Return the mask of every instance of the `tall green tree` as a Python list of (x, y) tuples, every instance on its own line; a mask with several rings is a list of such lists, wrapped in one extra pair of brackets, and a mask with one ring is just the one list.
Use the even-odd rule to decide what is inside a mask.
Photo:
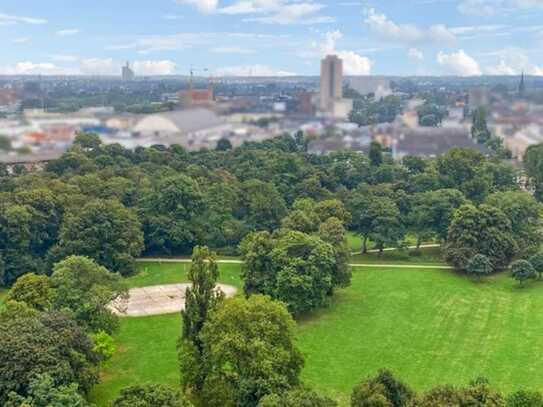
[(514, 262), (510, 265), (511, 273), (511, 277), (519, 282), (520, 287), (523, 287), (525, 282), (530, 279), (536, 277), (536, 272), (531, 263), (527, 261), (523, 260), (518, 260)]
[(83, 208), (73, 209), (67, 213), (61, 226), (59, 244), (57, 249), (52, 253), (54, 258), (58, 259), (71, 255), (79, 255), (89, 257), (112, 272), (118, 272), (124, 275), (131, 274), (135, 269), (135, 258), (143, 251), (143, 235), (140, 222), (134, 213), (115, 200), (95, 200), (86, 204)]
[(21, 302), (38, 311), (45, 311), (51, 308), (53, 293), (50, 280), (47, 276), (37, 275), (33, 273), (28, 273), (18, 278), (17, 280), (10, 290), (7, 297), (7, 301), (14, 301)]
[(523, 162), (530, 184), (535, 189), (535, 197), (539, 202), (543, 202), (543, 144), (529, 146), (524, 156)]
[(507, 191), (493, 194), (487, 198), (486, 203), (500, 209), (509, 219), (511, 223), (514, 238), (518, 246), (522, 253), (530, 253), (538, 250), (543, 240), (543, 235), (541, 231), (543, 222), (542, 215), (543, 206), (535, 200), (530, 193), (522, 191)]
[(469, 260), (467, 267), (467, 273), (475, 277), (479, 280), (483, 277), (490, 275), (494, 271), (493, 266), (490, 260), (485, 255), (478, 254)]
[(113, 300), (127, 295), (127, 288), (119, 275), (111, 273), (105, 268), (99, 265), (91, 259), (80, 256), (71, 256), (55, 264), (51, 278), (51, 285), (54, 290), (52, 304), (53, 309), (60, 310), (68, 310), (72, 314), (76, 321), (91, 332), (104, 331), (111, 334), (118, 328), (119, 322), (118, 318), (108, 307)]
[(112, 402), (112, 407), (190, 407), (193, 405), (188, 401), (178, 392), (163, 385), (134, 385), (122, 389), (119, 396)]
[(468, 204), (460, 207), (455, 213), (449, 229), (448, 237), (444, 249), (446, 260), (459, 269), (465, 270), (470, 259), (477, 254), (485, 255), (491, 261), (494, 268), (499, 270), (507, 267), (514, 255), (519, 251), (515, 241), (510, 221), (500, 209), (483, 204), (478, 207)]
[(12, 314), (7, 318), (3, 318), (0, 312), (0, 404), (4, 405), (12, 391), (23, 398), (32, 396), (34, 381), (39, 374), (47, 374), (54, 378), (55, 387), (69, 386), (75, 383), (82, 393), (87, 392), (98, 382), (98, 357), (92, 350), (93, 344), (89, 337), (75, 321), (65, 314), (55, 312), (51, 313), (32, 313), (24, 312), (19, 308), (17, 312)]
[(283, 304), (273, 301), (269, 297), (254, 295), (247, 299), (240, 297), (226, 300), (210, 317), (203, 330), (201, 336), (204, 347), (204, 360), (209, 373), (206, 378), (204, 389), (204, 405), (231, 407), (256, 407), (262, 398), (270, 394), (281, 394), (298, 386), (300, 382), (299, 377), (303, 364), (303, 358), (294, 341), (294, 321)]
[(381, 407), (408, 407), (415, 397), (415, 393), (405, 384), (399, 380), (388, 370), (382, 370), (374, 377), (363, 381), (353, 389), (351, 397), (351, 407), (369, 407), (374, 406)]
[(214, 254), (206, 247), (196, 247), (193, 253), (191, 266), (188, 277), (192, 284), (192, 287), (187, 288), (185, 295), (185, 309), (181, 312), (182, 318), (182, 332), (178, 348), (182, 383), (184, 390), (192, 393), (195, 398), (200, 398), (206, 377), (206, 372), (204, 368), (203, 351), (204, 346), (201, 337), (201, 332), (211, 312), (216, 309), (224, 297), (222, 293), (216, 289), (219, 272)]

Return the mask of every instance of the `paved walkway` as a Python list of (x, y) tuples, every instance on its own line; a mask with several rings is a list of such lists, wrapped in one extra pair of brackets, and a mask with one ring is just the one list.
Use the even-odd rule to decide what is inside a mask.
[[(426, 269), (453, 269), (453, 267), (447, 265), (441, 264), (401, 264), (361, 263), (354, 263), (349, 265), (358, 268), (364, 267), (381, 268), (403, 268)], [(146, 262), (169, 263), (191, 263), (191, 259), (160, 258), (142, 258), (135, 260), (138, 262), (144, 263)], [(226, 259), (222, 260), (215, 261), (219, 264), (243, 264), (243, 260)]]
[[(110, 303), (109, 308), (116, 314), (122, 316), (136, 317), (174, 313), (181, 311), (185, 305), (185, 291), (191, 284), (171, 284), (130, 289), (129, 294), (127, 298), (119, 298)], [(227, 297), (231, 297), (235, 295), (237, 290), (236, 287), (220, 284), (216, 287), (221, 290)]]

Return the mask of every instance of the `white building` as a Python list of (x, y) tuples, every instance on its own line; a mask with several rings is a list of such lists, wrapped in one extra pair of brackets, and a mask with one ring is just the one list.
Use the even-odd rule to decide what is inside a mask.
[(197, 149), (206, 146), (211, 141), (217, 141), (222, 137), (231, 132), (233, 127), (231, 123), (226, 123), (223, 119), (210, 110), (201, 108), (197, 109), (182, 110), (148, 115), (142, 117), (133, 128), (133, 133), (137, 136), (145, 138), (153, 138), (157, 143), (168, 144), (179, 144), (188, 148), (192, 148)]

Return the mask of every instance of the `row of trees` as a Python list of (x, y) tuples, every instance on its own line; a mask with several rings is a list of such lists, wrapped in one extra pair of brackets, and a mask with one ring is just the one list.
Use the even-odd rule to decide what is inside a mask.
[(457, 387), (449, 385), (440, 385), (418, 395), (406, 384), (396, 378), (390, 371), (382, 370), (375, 376), (363, 381), (352, 390), (351, 401), (351, 407), (428, 407), (445, 406), (468, 407), (538, 407), (543, 406), (543, 394), (538, 392), (521, 390), (506, 396), (492, 388), (486, 378), (481, 377), (474, 380), (464, 387)]
[[(400, 245), (407, 234), (414, 235), (421, 241), (429, 239), (446, 240), (453, 212), (464, 204), (499, 204), (499, 199), (489, 203), (490, 195), (520, 190), (518, 171), (505, 162), (484, 156), (472, 150), (454, 149), (438, 159), (404, 158), (403, 163), (395, 163), (375, 142), (368, 156), (359, 153), (342, 151), (323, 156), (308, 155), (303, 135), (281, 137), (261, 143), (248, 143), (238, 148), (212, 151), (187, 152), (178, 146), (157, 146), (128, 150), (118, 145), (103, 145), (97, 136), (81, 134), (73, 147), (59, 159), (48, 164), (45, 171), (10, 175), (0, 170), (0, 271), (3, 283), (10, 286), (22, 273), (50, 274), (54, 263), (72, 254), (86, 255), (112, 271), (128, 274), (134, 270), (134, 258), (142, 254), (190, 254), (196, 245), (206, 245), (225, 254), (239, 254), (237, 247), (243, 239), (254, 232), (267, 231), (271, 233), (282, 227), (283, 219), (293, 212), (298, 221), (307, 221), (309, 208), (294, 204), (308, 198), (316, 202), (340, 200), (350, 213), (349, 220), (342, 219), (345, 228), (360, 234), (366, 242), (370, 240), (380, 248)], [(530, 179), (536, 181), (537, 155), (529, 153)], [(507, 208), (501, 208), (508, 217)]]

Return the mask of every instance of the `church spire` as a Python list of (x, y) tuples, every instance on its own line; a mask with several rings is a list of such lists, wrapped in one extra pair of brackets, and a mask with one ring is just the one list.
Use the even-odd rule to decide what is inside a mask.
[(525, 94), (526, 88), (525, 83), (525, 79), (524, 72), (522, 72), (521, 78), (518, 90), (519, 96), (521, 98), (523, 98)]

